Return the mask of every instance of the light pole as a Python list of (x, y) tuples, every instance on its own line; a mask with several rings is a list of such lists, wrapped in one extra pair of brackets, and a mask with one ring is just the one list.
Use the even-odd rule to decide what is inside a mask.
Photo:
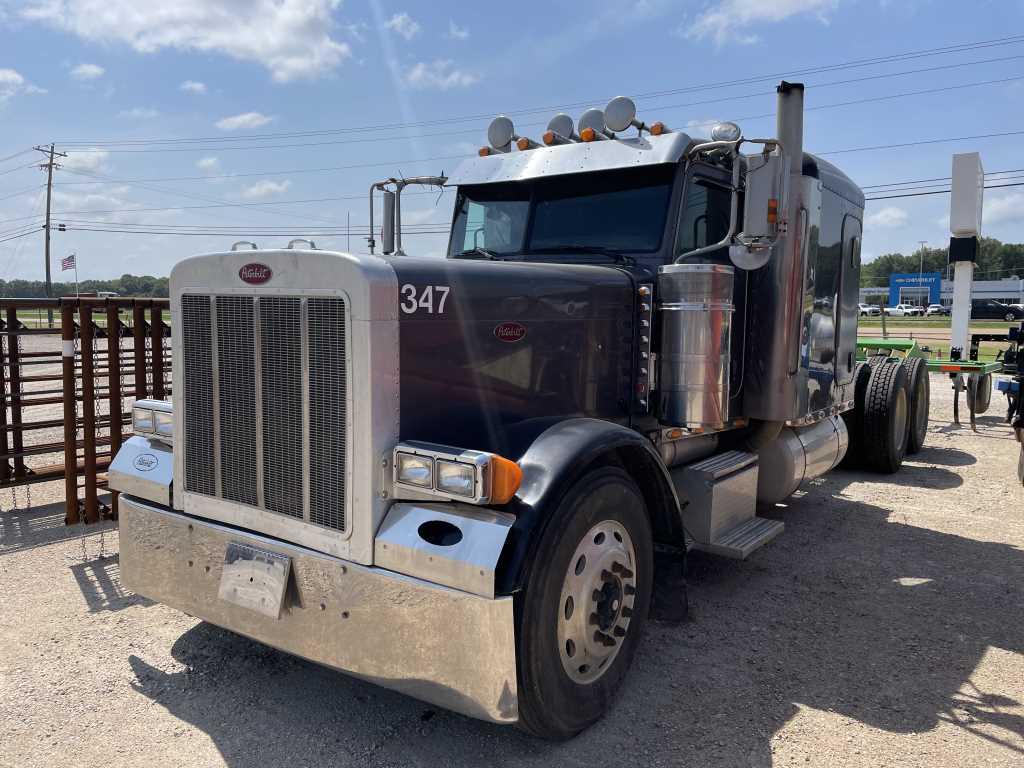
[(920, 246), (919, 255), (919, 271), (918, 288), (922, 288), (923, 278), (923, 260), (927, 243), (927, 241), (918, 241)]

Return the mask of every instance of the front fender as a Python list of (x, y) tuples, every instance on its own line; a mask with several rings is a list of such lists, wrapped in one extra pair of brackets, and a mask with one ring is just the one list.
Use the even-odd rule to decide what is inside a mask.
[(656, 537), (682, 545), (682, 527), (679, 501), (667, 469), (659, 454), (647, 438), (630, 428), (611, 422), (588, 418), (572, 418), (554, 424), (538, 435), (518, 460), (524, 476), (516, 496), (504, 509), (517, 515), (498, 565), (496, 592), (508, 594), (521, 588), (525, 563), (544, 530), (551, 513), (572, 484), (597, 462), (610, 461), (622, 464), (634, 477), (645, 496)]

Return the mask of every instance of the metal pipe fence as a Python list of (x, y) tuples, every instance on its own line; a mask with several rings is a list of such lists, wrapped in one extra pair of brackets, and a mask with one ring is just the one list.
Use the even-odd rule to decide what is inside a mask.
[[(65, 523), (93, 522), (117, 516), (116, 492), (108, 504), (100, 502), (100, 491), (106, 487), (106, 468), (130, 430), (132, 402), (147, 397), (162, 399), (170, 395), (170, 323), (164, 318), (170, 307), (167, 299), (104, 297), (68, 297), (57, 299), (0, 299), (0, 490), (9, 489), (16, 502), (16, 489), (23, 486), (30, 506), (33, 485), (64, 479)], [(56, 321), (51, 325), (47, 317), (52, 312)]]

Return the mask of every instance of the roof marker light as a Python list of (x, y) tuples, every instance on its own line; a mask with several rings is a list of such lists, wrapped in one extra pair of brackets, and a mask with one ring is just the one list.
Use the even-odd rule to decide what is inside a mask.
[[(604, 114), (601, 110), (592, 108), (584, 112), (579, 119), (577, 126), (579, 135), (582, 140), (587, 141), (610, 139), (615, 139), (615, 134), (609, 131), (605, 123), (605, 118)], [(587, 129), (591, 129), (591, 138), (588, 139), (584, 134)]]
[(659, 121), (651, 125), (649, 130), (651, 134), (655, 136), (658, 136), (672, 132), (663, 122)]

